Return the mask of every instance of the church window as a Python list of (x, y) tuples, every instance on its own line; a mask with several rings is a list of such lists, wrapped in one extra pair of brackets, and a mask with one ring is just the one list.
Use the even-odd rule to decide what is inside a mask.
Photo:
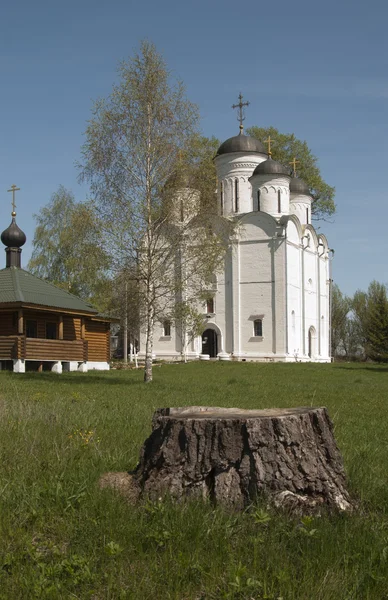
[(294, 333), (295, 331), (295, 311), (293, 310), (291, 314), (292, 329)]
[(281, 213), (281, 192), (282, 191), (278, 190), (278, 213)]
[(309, 221), (309, 210), (307, 206), (306, 211), (306, 222), (308, 225)]
[(254, 322), (254, 336), (257, 337), (262, 337), (263, 333), (262, 332), (262, 319), (256, 319)]
[(163, 323), (163, 335), (166, 337), (170, 337), (171, 335), (171, 323), (169, 320), (165, 320)]
[(183, 200), (181, 200), (180, 203), (180, 221), (183, 222), (184, 220), (184, 213)]
[(257, 192), (257, 210), (259, 211), (261, 210), (260, 205), (260, 196), (261, 192), (259, 189)]
[(221, 182), (220, 187), (220, 191), (221, 209), (221, 216), (223, 215), (224, 211), (224, 187), (223, 182)]
[(237, 177), (235, 180), (235, 212), (237, 213), (239, 210), (239, 190), (238, 185), (239, 183)]
[(214, 299), (212, 298), (208, 298), (206, 302), (206, 310), (207, 314), (213, 314), (214, 312)]

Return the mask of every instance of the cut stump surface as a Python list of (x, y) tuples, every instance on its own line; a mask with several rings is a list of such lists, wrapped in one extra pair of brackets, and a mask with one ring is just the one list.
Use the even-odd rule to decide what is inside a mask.
[(284, 506), (302, 511), (307, 511), (323, 505), (341, 510), (348, 510), (352, 508), (351, 500), (347, 491), (342, 459), (333, 435), (333, 427), (326, 408), (308, 408), (246, 410), (211, 407), (160, 408), (154, 415), (152, 433), (143, 445), (139, 464), (133, 475), (133, 481), (140, 491), (140, 495), (155, 499), (167, 494), (177, 498), (189, 496), (207, 498), (216, 502), (241, 508), (250, 504), (259, 496), (264, 495), (277, 506)]

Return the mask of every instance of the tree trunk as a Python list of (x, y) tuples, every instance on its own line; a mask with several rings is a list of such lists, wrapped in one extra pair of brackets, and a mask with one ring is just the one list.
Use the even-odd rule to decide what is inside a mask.
[(346, 485), (342, 459), (333, 435), (333, 428), (326, 408), (308, 408), (251, 410), (229, 409), (210, 407), (163, 408), (154, 413), (152, 433), (143, 446), (138, 467), (133, 475), (134, 484), (139, 486), (141, 496), (158, 498), (167, 493), (177, 498), (185, 496), (208, 498), (216, 502), (241, 508), (248, 505), (262, 494), (277, 506), (284, 506), (301, 512), (313, 510), (322, 505), (348, 511), (352, 506)]
[(150, 297), (150, 293), (148, 290), (147, 297), (147, 314), (146, 337), (146, 349), (145, 356), (144, 379), (144, 383), (150, 383), (152, 380), (152, 364), (153, 342), (154, 318), (154, 307), (152, 301)]

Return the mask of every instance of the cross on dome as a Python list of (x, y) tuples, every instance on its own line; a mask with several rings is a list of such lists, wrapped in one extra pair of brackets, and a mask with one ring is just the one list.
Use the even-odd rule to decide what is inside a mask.
[(293, 168), (293, 172), (295, 178), (296, 176), (296, 164), (301, 162), (295, 158), (297, 157), (294, 157), (292, 161), (289, 162), (290, 166), (291, 164)]
[(268, 156), (270, 157), (272, 156), (271, 145), (275, 140), (271, 139), (270, 134), (267, 139), (268, 140), (263, 140), (265, 141), (263, 142), (268, 144)]
[(245, 106), (249, 106), (250, 102), (249, 101), (243, 102), (242, 103), (243, 97), (240, 91), (239, 97), (238, 95), (239, 103), (237, 104), (233, 104), (232, 107), (233, 109), (238, 108), (238, 115), (237, 119), (240, 123), (240, 131), (242, 134), (243, 128), (243, 122), (245, 119), (244, 108)]
[(16, 191), (20, 191), (20, 187), (19, 189), (14, 183), (9, 190), (6, 191), (8, 192), (12, 192), (12, 215), (14, 218), (16, 215), (15, 208), (16, 210), (15, 193)]

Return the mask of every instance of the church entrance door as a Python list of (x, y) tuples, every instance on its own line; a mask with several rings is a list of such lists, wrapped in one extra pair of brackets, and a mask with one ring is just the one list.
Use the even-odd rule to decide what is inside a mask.
[(215, 358), (217, 355), (217, 336), (216, 332), (212, 329), (206, 329), (202, 335), (202, 354), (206, 354), (210, 356), (210, 358)]

